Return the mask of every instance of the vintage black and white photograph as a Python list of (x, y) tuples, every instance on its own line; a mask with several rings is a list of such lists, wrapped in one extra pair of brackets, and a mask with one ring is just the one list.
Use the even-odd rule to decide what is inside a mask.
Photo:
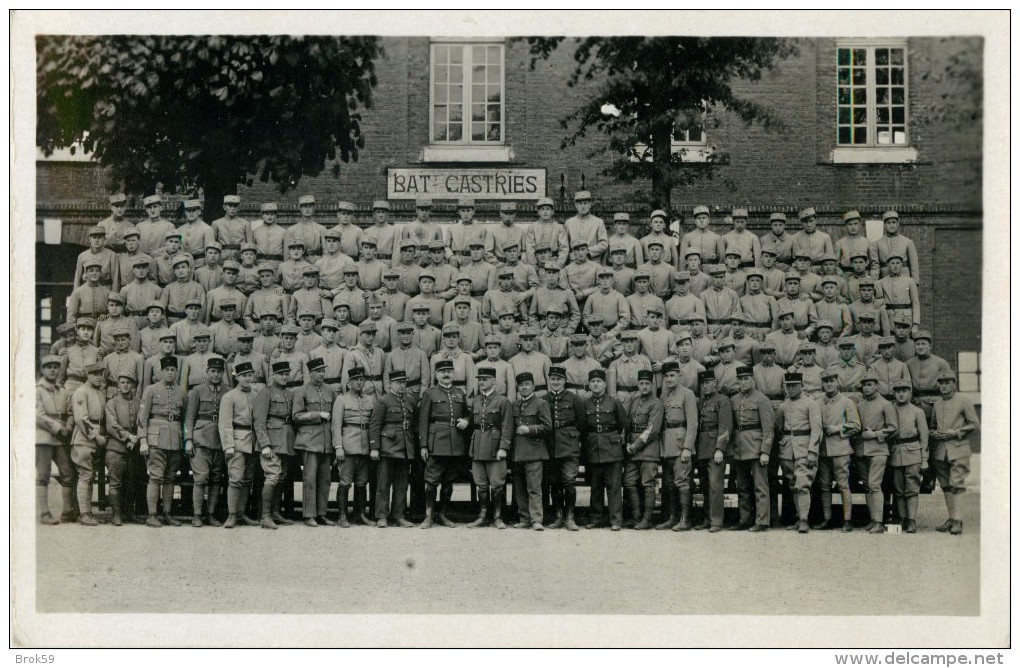
[[(1008, 596), (1008, 542), (1008, 437), (990, 402), (1007, 398), (1008, 337), (989, 337), (981, 322), (1005, 314), (1008, 268), (984, 254), (990, 235), (1008, 245), (1008, 209), (989, 219), (989, 164), (988, 126), (1001, 130), (1007, 106), (988, 106), (990, 76), (1002, 105), (1003, 61), (989, 60), (990, 36), (1009, 14), (950, 15), (901, 12), (892, 26), (869, 12), (814, 13), (664, 12), (587, 18), (572, 12), (498, 17), (498, 12), (283, 14), (240, 11), (241, 24), (197, 10), (164, 20), (162, 13), (14, 13), (22, 65), (12, 113), (20, 164), (12, 193), (12, 302), (18, 304), (11, 517), (19, 552), (12, 559), (14, 646), (578, 646), (746, 647), (1007, 646)], [(133, 634), (108, 626), (97, 636), (47, 626), (48, 616), (75, 619), (181, 619), (196, 630)], [(441, 635), (388, 627), (375, 636), (342, 632), (347, 617), (372, 628), (378, 615), (413, 615)], [(656, 640), (614, 629), (602, 633), (574, 615), (675, 626)], [(244, 635), (214, 629), (222, 615), (264, 615), (272, 624)], [(301, 616), (318, 615), (326, 631), (312, 639), (282, 631)], [(35, 386), (35, 441), (28, 435), (29, 383)], [(746, 638), (740, 618), (769, 620)], [(540, 630), (514, 636), (515, 617)], [(803, 635), (790, 619), (812, 620)]]

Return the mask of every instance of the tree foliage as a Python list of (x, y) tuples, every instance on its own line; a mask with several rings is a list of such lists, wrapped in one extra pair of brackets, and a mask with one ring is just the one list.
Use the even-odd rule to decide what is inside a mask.
[(370, 107), (376, 79), (373, 62), (382, 53), (376, 37), (283, 36), (52, 36), (37, 37), (37, 145), (46, 153), (81, 143), (100, 163), (112, 169), (113, 177), (129, 191), (149, 193), (157, 182), (170, 189), (204, 187), (207, 205), (218, 211), (223, 193), (235, 193), (238, 184), (257, 178), (279, 184), (282, 193), (302, 176), (320, 174), (328, 160), (356, 161), (364, 144), (359, 107)]
[[(579, 108), (562, 120), (563, 128), (573, 130), (563, 140), (562, 147), (574, 144), (594, 128), (610, 137), (604, 149), (620, 155), (605, 172), (623, 182), (650, 178), (654, 204), (668, 208), (672, 187), (712, 176), (717, 155), (710, 150), (708, 163), (687, 162), (684, 154), (671, 152), (672, 135), (681, 131), (718, 127), (721, 120), (719, 110), (727, 110), (747, 124), (758, 123), (767, 129), (783, 128), (782, 120), (764, 105), (740, 95), (732, 86), (736, 80), (756, 81), (779, 61), (797, 53), (792, 41), (772, 38), (716, 37), (576, 37), (573, 57), (576, 64), (567, 84), (572, 87), (591, 82), (590, 92)], [(549, 58), (565, 38), (528, 37), (532, 69), (538, 60)], [(643, 152), (634, 152), (637, 145), (646, 147)]]

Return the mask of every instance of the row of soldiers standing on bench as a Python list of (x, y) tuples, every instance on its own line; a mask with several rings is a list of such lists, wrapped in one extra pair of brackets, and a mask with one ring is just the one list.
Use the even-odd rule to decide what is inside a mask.
[[(860, 235), (860, 214), (845, 214), (848, 236), (836, 243), (815, 228), (813, 209), (802, 210), (803, 232), (787, 235), (784, 214), (773, 214), (772, 231), (761, 240), (745, 230), (747, 211), (733, 210), (734, 230), (720, 237), (709, 230), (707, 207), (695, 208), (695, 227), (678, 245), (664, 229), (666, 213), (652, 212), (652, 233), (639, 241), (627, 233), (628, 214), (614, 215), (614, 235), (607, 236), (604, 223), (590, 214), (590, 193), (576, 195), (578, 214), (562, 226), (551, 220), (552, 200), (538, 201), (539, 220), (525, 230), (515, 224), (513, 203), (501, 205), (501, 225), (474, 224), (474, 202), (458, 201), (460, 222), (450, 227), (447, 240), (430, 218), (431, 200), (416, 201), (416, 222), (396, 227), (387, 222), (388, 202), (374, 203), (375, 224), (365, 231), (352, 224), (354, 205), (341, 202), (337, 227), (327, 230), (313, 221), (314, 198), (301, 197), (302, 220), (284, 232), (275, 222), (276, 204), (263, 205), (263, 225), (254, 229), (237, 215), (239, 199), (225, 197), (226, 216), (209, 226), (199, 220), (200, 202), (185, 202), (187, 224), (164, 233), (166, 245), (151, 256), (141, 251), (143, 236), (152, 246), (160, 233), (160, 201), (156, 195), (145, 200), (149, 220), (132, 227), (123, 220), (124, 196), (111, 197), (114, 214), (90, 233), (91, 247), (78, 259), (82, 285), (71, 298), (72, 315), (95, 314), (105, 300), (108, 310), (93, 335), (101, 361), (114, 349), (112, 330), (127, 326), (129, 348), (142, 353), (137, 394), (159, 378), (158, 355), (191, 353), (181, 366), (182, 392), (203, 383), (204, 360), (218, 352), (234, 364), (251, 359), (259, 382), (269, 376), (272, 360), (295, 360), (287, 384), (292, 390), (308, 380), (306, 359), (319, 347), (327, 348), (328, 379), (342, 393), (350, 366), (361, 363), (381, 386), (394, 350), (416, 348), (426, 353), (407, 369), (409, 385), (421, 393), (434, 382), (436, 356), (455, 359), (455, 382), (475, 393), (474, 365), (503, 362), (498, 388), (514, 399), (514, 375), (525, 368), (534, 374), (541, 393), (552, 362), (564, 364), (568, 387), (584, 392), (592, 366), (609, 366), (608, 390), (625, 400), (636, 390), (637, 357), (650, 360), (661, 388), (661, 361), (676, 353), (680, 362), (711, 365), (725, 395), (736, 392), (736, 364), (769, 363), (807, 368), (807, 394), (820, 392), (819, 370), (835, 365), (844, 391), (856, 389), (867, 363), (881, 376), (882, 394), (892, 399), (891, 382), (909, 373), (901, 362), (914, 358), (912, 334), (920, 334), (916, 282), (902, 273), (918, 274), (914, 244), (898, 233), (898, 215), (886, 212), (886, 237), (872, 244)], [(57, 376), (81, 383), (90, 354), (68, 355)], [(933, 375), (920, 368), (917, 395), (935, 396)], [(135, 280), (113, 293), (114, 281), (130, 266)], [(683, 382), (697, 390), (696, 367), (687, 367)], [(716, 260), (721, 254), (728, 262), (702, 270), (700, 259)], [(811, 365), (808, 337), (817, 337), (816, 364)], [(70, 324), (61, 328), (69, 342), (81, 334)], [(922, 366), (940, 367), (946, 363), (918, 355)], [(891, 343), (875, 333), (892, 334), (893, 355), (879, 353)], [(568, 337), (583, 319), (589, 334)], [(841, 357), (834, 337), (846, 348), (853, 341), (852, 353)], [(692, 348), (687, 359), (678, 350), (689, 336)], [(672, 271), (682, 255), (687, 261), (687, 272)], [(781, 396), (780, 385), (761, 388), (772, 397)], [(792, 261), (794, 269), (785, 273), (778, 267)]]

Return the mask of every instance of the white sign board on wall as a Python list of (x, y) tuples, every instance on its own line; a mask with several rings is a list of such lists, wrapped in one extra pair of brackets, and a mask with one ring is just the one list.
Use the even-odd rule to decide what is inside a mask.
[(392, 200), (409, 199), (425, 196), (438, 200), (454, 200), (461, 197), (472, 197), (479, 200), (536, 200), (546, 196), (546, 169), (505, 169), (499, 168), (483, 169), (435, 168), (401, 169), (387, 169), (387, 197)]

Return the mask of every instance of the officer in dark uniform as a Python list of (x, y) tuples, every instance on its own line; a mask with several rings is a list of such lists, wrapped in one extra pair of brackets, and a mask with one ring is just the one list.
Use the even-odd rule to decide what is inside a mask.
[(519, 517), (515, 528), (530, 528), (539, 531), (544, 529), (542, 522), (542, 491), (543, 463), (549, 458), (546, 440), (552, 426), (549, 404), (534, 395), (534, 375), (530, 372), (518, 373), (515, 379), (518, 391), (518, 398), (513, 404), (514, 430), (515, 435), (513, 445), (514, 461), (513, 486)]
[(303, 470), (302, 499), (302, 511), (305, 526), (314, 527), (321, 525), (333, 526), (337, 524), (326, 517), (331, 472), (333, 461), (333, 449), (331, 429), (331, 417), (335, 396), (332, 386), (324, 384), (326, 364), (320, 357), (308, 362), (310, 381), (295, 391), (292, 409), (292, 420), (296, 427), (295, 449), (302, 451)]
[[(467, 451), (463, 432), (469, 427), (469, 407), (464, 389), (453, 385), (454, 364), (452, 360), (440, 359), (435, 364), (437, 386), (429, 389), (423, 394), (419, 416), (419, 443), (421, 456), (425, 463), (426, 503), (426, 517), (420, 526), (424, 529), (431, 528), (435, 520), (447, 527), (457, 526), (444, 515), (452, 496), (457, 467)], [(436, 491), (441, 485), (440, 510), (436, 513)]]
[(260, 451), (260, 462), (264, 475), (262, 494), (262, 511), (260, 526), (266, 529), (276, 529), (278, 525), (293, 525), (292, 521), (283, 516), (280, 511), (281, 499), (278, 489), (286, 482), (292, 485), (288, 474), (291, 469), (295, 451), (294, 446), (295, 434), (291, 418), (293, 399), (293, 392), (286, 389), (290, 373), (290, 362), (279, 361), (272, 364), (269, 382), (256, 397), (253, 409), (253, 421), (257, 445)]
[(699, 419), (697, 445), (698, 465), (704, 512), (703, 522), (694, 529), (707, 529), (711, 532), (722, 531), (724, 516), (724, 493), (725, 459), (729, 452), (733, 418), (731, 401), (724, 395), (716, 392), (716, 378), (713, 371), (699, 372), (700, 396), (698, 401)]
[(576, 503), (576, 482), (581, 454), (580, 431), (584, 418), (583, 400), (573, 392), (565, 389), (567, 372), (563, 366), (551, 366), (548, 375), (549, 391), (544, 399), (549, 403), (552, 426), (549, 441), (550, 458), (544, 466), (546, 483), (551, 486), (555, 521), (550, 526), (551, 530), (566, 527), (570, 531), (578, 531), (574, 516)]
[[(775, 427), (774, 414), (770, 400), (755, 387), (754, 372), (752, 366), (741, 366), (737, 370), (739, 392), (731, 398), (735, 436), (732, 467), (735, 473), (738, 498), (740, 521), (733, 529), (759, 532), (767, 530), (770, 524), (769, 486), (768, 469)], [(752, 492), (754, 500), (754, 516), (752, 519)]]
[[(654, 528), (652, 520), (655, 503), (655, 483), (661, 452), (661, 433), (664, 413), (662, 403), (654, 394), (655, 387), (654, 374), (651, 370), (640, 370), (638, 374), (638, 394), (631, 398), (627, 410), (629, 417), (629, 443), (626, 448), (627, 456), (623, 481), (635, 522), (641, 516), (634, 529), (644, 530)], [(640, 505), (639, 482), (645, 494), (643, 513)]]
[(593, 529), (606, 526), (603, 516), (604, 506), (604, 493), (608, 498), (609, 518), (611, 530), (620, 531), (622, 524), (622, 465), (624, 457), (624, 434), (628, 420), (625, 408), (618, 400), (606, 394), (606, 371), (601, 369), (594, 369), (589, 372), (589, 386), (593, 395), (583, 401), (582, 412), (585, 417), (583, 427), (587, 449), (587, 467), (591, 467), (591, 513), (590, 522), (586, 528)]
[(192, 526), (198, 528), (203, 526), (203, 503), (208, 488), (208, 521), (211, 526), (221, 526), (215, 515), (226, 465), (218, 430), (219, 409), (223, 396), (229, 388), (223, 386), (222, 381), (226, 361), (218, 355), (207, 360), (205, 381), (188, 392), (184, 431), (186, 448), (191, 454), (191, 466), (193, 473), (193, 513)]
[(409, 462), (415, 458), (417, 430), (417, 393), (406, 392), (406, 376), (403, 370), (389, 372), (386, 394), (378, 394), (372, 410), (369, 427), (370, 459), (376, 462), (377, 483), (375, 505), (376, 527), (386, 528), (389, 522), (403, 528), (409, 528), (414, 526), (405, 516), (407, 500)]
[(493, 515), (493, 525), (499, 529), (505, 529), (505, 524), (501, 518), (503, 496), (505, 488), (508, 458), (510, 454), (513, 431), (513, 415), (510, 401), (495, 390), (496, 372), (495, 367), (479, 367), (477, 373), (479, 393), (472, 400), (472, 419), (474, 426), (469, 453), (472, 460), (472, 474), (477, 490), (480, 508), (478, 518), (466, 526), (472, 528), (484, 526), (487, 522), (487, 513), (491, 502)]

